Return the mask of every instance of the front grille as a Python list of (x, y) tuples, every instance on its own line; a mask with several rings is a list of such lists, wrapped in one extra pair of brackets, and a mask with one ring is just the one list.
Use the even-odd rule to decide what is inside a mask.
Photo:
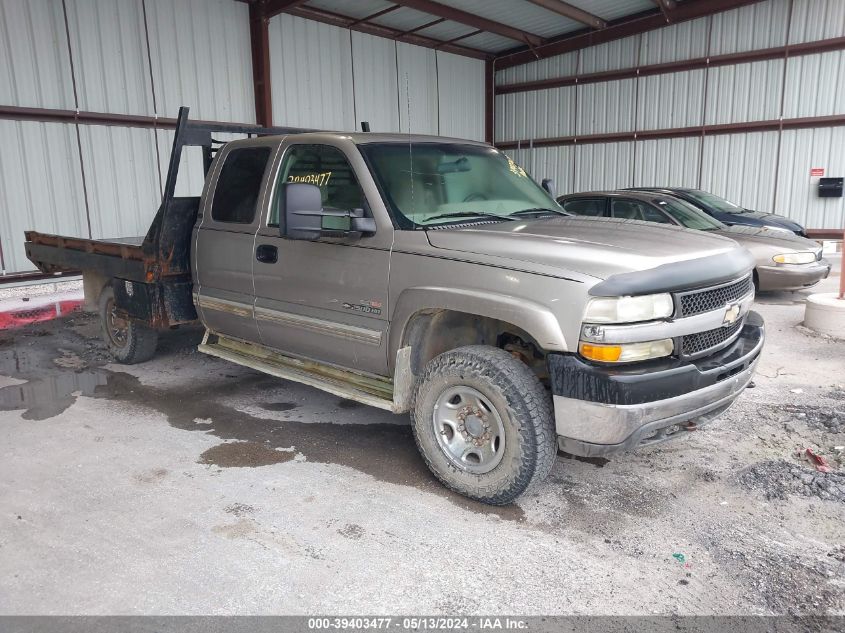
[(739, 281), (720, 287), (691, 292), (680, 295), (679, 300), (680, 316), (685, 317), (699, 314), (719, 309), (751, 293), (753, 284), (751, 276), (747, 276)]
[(744, 319), (741, 319), (727, 327), (721, 327), (703, 332), (693, 334), (682, 337), (681, 344), (682, 355), (686, 357), (694, 356), (701, 353), (716, 347), (730, 339), (739, 332), (743, 325)]

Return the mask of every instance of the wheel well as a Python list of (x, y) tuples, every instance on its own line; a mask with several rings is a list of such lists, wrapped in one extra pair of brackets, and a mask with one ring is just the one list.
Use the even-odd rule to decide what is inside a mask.
[(420, 375), (424, 366), (433, 358), (447, 351), (468, 345), (488, 345), (506, 350), (529, 366), (541, 380), (546, 380), (546, 354), (539, 345), (525, 330), (505, 321), (464, 312), (442, 309), (417, 312), (411, 319), (405, 329), (401, 347), (411, 346), (411, 370), (414, 375)]
[(90, 270), (83, 270), (83, 278), (84, 310), (91, 312), (99, 312), (99, 299), (103, 289), (111, 283), (111, 278), (98, 271)]

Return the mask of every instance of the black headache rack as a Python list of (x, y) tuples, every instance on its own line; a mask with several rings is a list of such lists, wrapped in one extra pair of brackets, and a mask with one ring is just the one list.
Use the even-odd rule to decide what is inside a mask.
[(200, 197), (178, 197), (174, 195), (181, 161), (182, 149), (187, 146), (202, 147), (204, 173), (207, 177), (215, 153), (225, 143), (213, 139), (212, 133), (244, 134), (250, 136), (284, 135), (312, 131), (299, 128), (269, 127), (188, 120), (189, 107), (180, 107), (163, 194), (160, 206), (143, 240), (121, 239), (99, 240), (59, 236), (26, 231), (26, 255), (44, 273), (79, 271), (105, 283), (111, 280), (117, 309), (130, 318), (158, 328), (164, 328), (197, 320), (197, 315), (193, 304), (190, 262), (190, 242), (199, 207)]

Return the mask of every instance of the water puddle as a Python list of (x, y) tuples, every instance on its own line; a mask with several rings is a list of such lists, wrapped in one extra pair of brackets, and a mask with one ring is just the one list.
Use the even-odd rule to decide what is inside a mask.
[(298, 404), (291, 402), (273, 402), (269, 403), (262, 403), (258, 405), (262, 408), (267, 411), (278, 412), (283, 412), (290, 411), (294, 409), (298, 408)]
[[(457, 506), (474, 512), (498, 515), (501, 519), (519, 521), (525, 517), (522, 509), (515, 505), (494, 508), (465, 498), (445, 489), (428, 470), (418, 452), (409, 425), (382, 423), (348, 425), (326, 422), (271, 421), (254, 417), (222, 402), (226, 396), (249, 392), (270, 393), (279, 387), (279, 379), (259, 374), (239, 376), (237, 380), (213, 379), (192, 385), (190, 399), (179, 389), (169, 390), (142, 385), (136, 377), (123, 373), (111, 373), (105, 386), (98, 388), (95, 396), (130, 402), (153, 408), (166, 416), (172, 426), (188, 431), (208, 433), (226, 442), (204, 452), (199, 461), (223, 467), (249, 467), (292, 460), (300, 452), (306, 461), (347, 466), (387, 483), (409, 486), (446, 497)], [(196, 419), (208, 421), (212, 424), (197, 425)]]
[[(14, 348), (0, 348), (0, 375), (12, 377), (16, 383), (0, 388), (0, 411), (22, 411), (25, 420), (44, 420), (61, 414), (81, 395), (132, 404), (157, 411), (175, 428), (212, 435), (220, 439), (222, 443), (205, 451), (199, 458), (199, 462), (220, 467), (255, 467), (297, 460), (346, 466), (388, 483), (412, 487), (444, 497), (459, 508), (518, 522), (524, 519), (523, 510), (515, 505), (495, 508), (471, 501), (444, 488), (431, 474), (417, 451), (409, 423), (397, 424), (382, 412), (374, 410), (371, 424), (340, 425), (331, 415), (344, 416), (344, 409), (356, 409), (345, 401), (334, 401), (334, 413), (318, 413), (314, 422), (286, 420), (274, 421), (252, 416), (227, 403), (227, 398), (242, 399), (244, 395), (254, 395), (257, 406), (273, 411), (288, 411), (302, 405), (276, 397), (281, 385), (277, 378), (257, 373), (222, 375), (212, 371), (199, 380), (161, 388), (144, 385), (134, 375), (88, 367), (74, 351), (79, 344), (64, 327), (58, 333), (36, 338), (34, 331), (14, 339)], [(313, 390), (312, 397), (325, 399), (330, 397)], [(191, 347), (190, 338), (175, 347)]]
[[(47, 371), (42, 367), (37, 367), (31, 356), (24, 350), (0, 350), (0, 375), (29, 378), (25, 383), (7, 386), (0, 389), (0, 410), (5, 411), (23, 410), (23, 418), (27, 420), (44, 420), (60, 414), (74, 403), (78, 395), (93, 396), (97, 388), (107, 383), (106, 372), (93, 370), (69, 371)], [(59, 360), (69, 358), (65, 353)]]
[(272, 449), (255, 442), (233, 442), (217, 445), (207, 450), (200, 456), (199, 463), (211, 464), (223, 467), (256, 467), (280, 463), (292, 460), (295, 454), (291, 451), (281, 451)]

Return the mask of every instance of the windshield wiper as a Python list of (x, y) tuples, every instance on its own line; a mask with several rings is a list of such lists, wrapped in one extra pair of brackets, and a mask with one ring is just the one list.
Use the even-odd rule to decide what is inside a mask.
[(441, 214), (424, 219), (420, 224), (425, 224), (431, 221), (440, 219), (453, 218), (474, 217), (478, 218), (489, 217), (495, 218), (506, 221), (513, 221), (512, 217), (505, 215), (497, 214), (486, 212), (471, 212), (466, 211), (462, 212), (453, 212)]
[(514, 212), (511, 216), (519, 216), (523, 214), (538, 214), (536, 215), (551, 214), (565, 216), (570, 217), (568, 216), (572, 215), (562, 210), (557, 210), (546, 208), (534, 208), (530, 209), (526, 209)]

